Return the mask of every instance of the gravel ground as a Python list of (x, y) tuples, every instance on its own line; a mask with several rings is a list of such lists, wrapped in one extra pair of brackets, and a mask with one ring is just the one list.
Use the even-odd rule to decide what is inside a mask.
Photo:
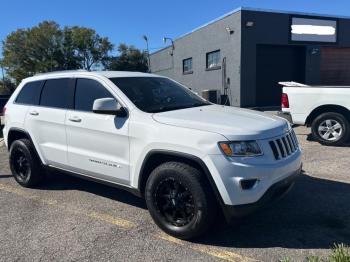
[(307, 141), (310, 131), (302, 126), (295, 129), (303, 150), (304, 174), (298, 178), (296, 185), (287, 196), (270, 207), (242, 220), (230, 227), (218, 223), (209, 234), (195, 242), (180, 241), (164, 234), (156, 227), (150, 217), (143, 201), (126, 192), (95, 183), (82, 180), (58, 173), (50, 175), (46, 184), (36, 189), (25, 189), (16, 184), (9, 171), (7, 151), (2, 147), (0, 152), (0, 261), (140, 261), (276, 261), (287, 257), (294, 261), (303, 261), (305, 257), (312, 255), (326, 256), (335, 242), (350, 244), (350, 160), (350, 146), (340, 147), (325, 147), (313, 141)]

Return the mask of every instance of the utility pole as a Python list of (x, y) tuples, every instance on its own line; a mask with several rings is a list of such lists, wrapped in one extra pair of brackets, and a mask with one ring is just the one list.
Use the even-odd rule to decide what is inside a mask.
[(149, 49), (148, 37), (145, 35), (143, 35), (143, 39), (145, 40), (146, 44), (147, 56), (148, 68), (148, 72), (152, 72), (151, 71), (150, 56)]

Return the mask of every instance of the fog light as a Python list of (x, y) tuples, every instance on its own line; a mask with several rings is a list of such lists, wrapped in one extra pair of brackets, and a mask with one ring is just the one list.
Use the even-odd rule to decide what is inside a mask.
[(259, 180), (257, 179), (244, 179), (246, 180), (241, 180), (240, 183), (242, 189), (244, 190), (248, 190), (253, 188), (257, 185)]

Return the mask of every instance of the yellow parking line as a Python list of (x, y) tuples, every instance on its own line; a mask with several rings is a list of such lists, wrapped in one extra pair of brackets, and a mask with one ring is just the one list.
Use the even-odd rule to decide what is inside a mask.
[(137, 227), (135, 226), (137, 225), (132, 222), (127, 220), (114, 217), (107, 214), (104, 214), (96, 212), (93, 212), (86, 215), (90, 216), (89, 217), (97, 219), (111, 224), (119, 226), (125, 228), (130, 228)]
[(162, 239), (176, 244), (185, 246), (195, 251), (196, 251), (224, 260), (234, 262), (251, 262), (256, 261), (256, 260), (249, 258), (233, 252), (232, 251), (228, 251), (210, 246), (203, 245), (201, 244), (191, 243), (175, 238), (164, 233), (160, 233), (162, 234), (157, 235), (157, 237)]
[(116, 225), (120, 227), (128, 229), (132, 228), (137, 226), (133, 222), (123, 219), (111, 216), (112, 215), (97, 212), (93, 212), (89, 213), (82, 210), (75, 209), (71, 208), (68, 208), (58, 204), (59, 203), (55, 200), (49, 199), (41, 199), (37, 196), (33, 195), (29, 193), (24, 190), (4, 184), (0, 184), (0, 190), (11, 193), (13, 193), (24, 198), (29, 199), (34, 199), (44, 204), (50, 205), (54, 205), (55, 206), (71, 213), (79, 214), (92, 218), (111, 224)]

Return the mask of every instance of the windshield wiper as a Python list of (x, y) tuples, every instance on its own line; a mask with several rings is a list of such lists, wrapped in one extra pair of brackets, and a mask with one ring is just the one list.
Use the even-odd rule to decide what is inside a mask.
[(161, 107), (158, 109), (152, 110), (152, 113), (156, 113), (168, 111), (183, 109), (189, 108), (202, 106), (209, 105), (210, 105), (210, 103), (206, 103), (203, 102), (199, 103), (195, 103), (186, 105), (172, 106), (167, 106)]
[(192, 104), (191, 108), (192, 107), (194, 107), (205, 106), (210, 105), (210, 103), (204, 102), (199, 102), (201, 103), (196, 103)]
[(157, 113), (162, 112), (175, 110), (187, 108), (187, 106), (182, 105), (180, 106), (167, 106), (161, 107), (158, 109), (152, 110), (152, 113)]

